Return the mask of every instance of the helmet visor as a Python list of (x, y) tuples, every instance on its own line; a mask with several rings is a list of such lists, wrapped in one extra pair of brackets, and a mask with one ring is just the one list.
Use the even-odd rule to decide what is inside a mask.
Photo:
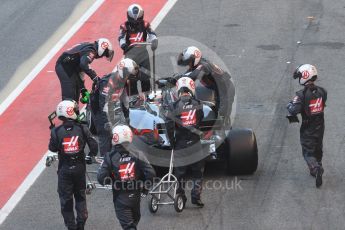
[(133, 80), (137, 78), (139, 71), (139, 67), (137, 66), (135, 66), (134, 71), (131, 73), (129, 73), (128, 78), (129, 80)]
[(185, 66), (189, 65), (189, 60), (184, 60), (183, 55), (183, 53), (180, 53), (178, 56), (177, 61), (177, 65), (181, 66)]
[(114, 56), (114, 51), (113, 50), (109, 50), (109, 48), (107, 48), (104, 52), (103, 56), (105, 56), (109, 62), (111, 62)]
[(114, 56), (114, 50), (109, 50), (108, 48), (108, 52), (107, 59), (110, 63), (111, 62)]

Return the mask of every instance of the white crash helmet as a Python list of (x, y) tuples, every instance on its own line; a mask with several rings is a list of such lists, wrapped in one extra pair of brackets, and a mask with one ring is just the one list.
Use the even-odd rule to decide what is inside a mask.
[(112, 61), (114, 55), (114, 51), (111, 42), (106, 38), (101, 38), (96, 41), (97, 47), (98, 56), (101, 57), (106, 57), (108, 61)]
[(61, 119), (65, 119), (63, 118), (69, 119), (76, 120), (79, 114), (78, 104), (73, 100), (63, 100), (57, 105), (56, 112), (58, 118)]
[(133, 139), (133, 134), (130, 128), (126, 125), (116, 125), (112, 130), (112, 145), (116, 145), (126, 143), (131, 143)]
[(183, 52), (179, 54), (177, 62), (178, 65), (185, 66), (190, 65), (193, 67), (197, 66), (199, 63), (201, 59), (202, 55), (201, 51), (196, 47), (194, 46), (190, 46), (183, 50)]
[(144, 11), (142, 7), (140, 5), (136, 4), (133, 4), (129, 6), (127, 12), (127, 18), (129, 22), (136, 23), (141, 20), (143, 20), (144, 15)]
[(293, 78), (296, 79), (298, 78), (301, 85), (305, 85), (307, 82), (314, 81), (317, 79), (317, 72), (316, 67), (310, 64), (303, 64), (296, 69), (293, 75)]
[(192, 96), (196, 95), (195, 94), (195, 83), (191, 78), (187, 77), (182, 77), (177, 81), (176, 85), (176, 89), (178, 96), (180, 96), (182, 92), (187, 92)]
[(127, 79), (131, 77), (135, 77), (138, 73), (139, 71), (139, 67), (136, 63), (136, 62), (129, 58), (125, 58), (121, 60), (117, 66), (117, 68), (116, 68), (118, 72), (120, 77), (123, 79)]

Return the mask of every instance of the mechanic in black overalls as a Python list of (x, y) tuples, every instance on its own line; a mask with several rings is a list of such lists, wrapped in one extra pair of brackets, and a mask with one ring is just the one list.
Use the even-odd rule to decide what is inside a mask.
[[(86, 183), (85, 172), (86, 174), (85, 155), (84, 149), (87, 143), (90, 150), (89, 156), (95, 156), (98, 150), (98, 146), (96, 140), (92, 136), (87, 126), (81, 124), (76, 121), (79, 112), (77, 102), (70, 100), (65, 100), (60, 102), (56, 111), (58, 118), (62, 120), (63, 124), (51, 130), (51, 136), (49, 146), (49, 150), (53, 152), (58, 152), (59, 165), (58, 166), (58, 191), (61, 207), (61, 211), (66, 227), (70, 230), (74, 229), (83, 230), (88, 216), (85, 193)], [(77, 218), (75, 218), (73, 206), (74, 206), (73, 197), (74, 199)]]
[[(119, 62), (114, 73), (109, 74), (100, 79), (91, 97), (91, 109), (99, 141), (100, 155), (102, 156), (111, 150), (111, 136), (112, 127), (119, 123), (125, 123), (129, 124), (129, 108), (127, 90), (128, 85), (127, 83), (128, 79), (136, 78), (138, 74), (138, 67), (133, 60), (126, 58)], [(120, 114), (115, 112), (116, 108), (121, 108)]]
[(85, 88), (84, 83), (84, 73), (88, 75), (94, 82), (97, 82), (99, 79), (96, 72), (88, 66), (94, 61), (92, 60), (106, 57), (111, 63), (114, 53), (112, 45), (107, 38), (101, 38), (96, 41), (92, 43), (87, 42), (78, 44), (70, 49), (64, 52), (58, 59), (56, 63), (55, 70), (58, 77), (60, 81), (62, 94), (62, 100), (68, 99), (72, 99), (77, 102), (79, 101), (79, 97), (81, 90)]
[(158, 45), (158, 40), (156, 34), (152, 29), (149, 22), (144, 20), (144, 11), (140, 5), (136, 4), (129, 5), (127, 12), (127, 21), (120, 25), (120, 33), (118, 39), (121, 49), (123, 49), (125, 57), (133, 59), (140, 67), (140, 74), (139, 79), (134, 79), (130, 80), (130, 96), (138, 94), (137, 84), (137, 80), (141, 80), (141, 86), (142, 92), (146, 93), (150, 91), (150, 64), (149, 55), (145, 45), (133, 45), (136, 43), (151, 42), (151, 48), (154, 52)]
[(316, 187), (320, 187), (322, 184), (322, 177), (324, 170), (322, 165), (323, 149), (323, 139), (325, 126), (324, 123), (324, 109), (326, 105), (327, 95), (327, 91), (323, 88), (315, 85), (314, 83), (317, 78), (317, 71), (314, 65), (304, 64), (297, 68), (293, 75), (294, 79), (298, 78), (300, 83), (305, 88), (297, 92), (293, 100), (287, 106), (289, 114), (288, 118), (295, 117), (295, 121), (298, 121), (296, 117), (300, 112), (302, 119), (302, 124), (300, 130), (300, 140), (302, 147), (303, 156), (310, 170), (310, 174), (316, 178)]
[(90, 97), (92, 118), (95, 125), (95, 128), (98, 136), (98, 140), (100, 156), (104, 157), (105, 153), (109, 152), (111, 148), (111, 126), (108, 118), (107, 111), (103, 111), (106, 104), (106, 98), (108, 95), (109, 88), (108, 86), (108, 82), (112, 75), (113, 74), (108, 74), (101, 78), (94, 87), (93, 92)]
[(101, 166), (99, 169), (97, 178), (99, 183), (103, 185), (112, 182), (113, 188), (113, 199), (116, 215), (123, 229), (128, 230), (136, 230), (141, 216), (140, 209), (141, 193), (144, 191), (148, 191), (145, 185), (151, 184), (155, 176), (155, 172), (153, 168), (149, 163), (143, 153), (137, 150), (131, 145), (133, 134), (130, 128), (125, 125), (118, 125), (112, 130), (113, 135), (112, 142), (113, 146), (111, 152), (107, 153)]
[[(200, 124), (204, 116), (203, 107), (200, 101), (194, 98), (195, 90), (195, 83), (190, 77), (182, 77), (176, 82), (178, 96), (178, 100), (171, 105), (167, 117), (167, 126), (169, 139), (172, 146), (176, 151), (174, 155), (175, 157), (174, 163), (175, 161), (177, 167), (174, 168), (174, 174), (177, 178), (179, 182), (177, 193), (183, 195), (184, 203), (187, 200), (184, 189), (184, 177), (189, 167), (192, 174), (193, 188), (191, 192), (191, 203), (203, 208), (204, 204), (201, 200), (202, 183), (205, 161), (203, 158), (202, 149), (200, 138), (201, 133), (199, 129)], [(182, 163), (184, 158), (191, 154), (195, 154), (195, 161), (188, 165)]]
[(202, 84), (208, 88), (212, 89), (215, 93), (216, 103), (216, 108), (220, 117), (224, 119), (224, 125), (230, 127), (231, 124), (230, 117), (235, 94), (235, 88), (231, 78), (230, 74), (221, 69), (221, 68), (202, 57), (202, 53), (198, 48), (194, 46), (188, 47), (179, 54), (177, 64), (181, 66), (188, 66), (186, 73), (191, 78), (195, 81), (198, 79)]

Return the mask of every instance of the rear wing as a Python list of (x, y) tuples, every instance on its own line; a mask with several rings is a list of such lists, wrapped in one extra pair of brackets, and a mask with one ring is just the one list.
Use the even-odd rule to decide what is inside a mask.
[[(213, 119), (215, 120), (210, 120), (202, 121), (199, 128), (200, 131), (220, 130), (222, 129), (224, 125), (223, 124), (223, 120), (221, 119)], [(165, 123), (157, 123), (156, 126), (159, 134), (161, 134), (165, 132), (167, 130), (166, 125)]]

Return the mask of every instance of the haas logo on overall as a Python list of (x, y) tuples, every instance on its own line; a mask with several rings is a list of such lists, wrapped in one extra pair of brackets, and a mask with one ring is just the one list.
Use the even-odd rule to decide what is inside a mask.
[(63, 139), (63, 143), (62, 143), (64, 148), (64, 152), (67, 153), (75, 153), (79, 152), (80, 148), (79, 147), (79, 141), (78, 143), (79, 136), (73, 136), (71, 137), (66, 137)]
[(322, 98), (316, 98), (318, 99), (311, 100), (309, 106), (311, 114), (317, 114), (323, 112), (324, 108), (323, 102)]
[(195, 113), (196, 115), (196, 109), (195, 109), (193, 110), (192, 110), (184, 112), (181, 113), (181, 117), (182, 125), (185, 126), (195, 125), (196, 123), (196, 118)]
[(143, 42), (144, 40), (143, 36), (143, 32), (138, 32), (140, 33), (136, 33), (130, 34), (130, 39), (129, 37), (130, 43)]
[(121, 181), (135, 180), (135, 162), (128, 162), (130, 163), (125, 163), (120, 165), (119, 172)]

